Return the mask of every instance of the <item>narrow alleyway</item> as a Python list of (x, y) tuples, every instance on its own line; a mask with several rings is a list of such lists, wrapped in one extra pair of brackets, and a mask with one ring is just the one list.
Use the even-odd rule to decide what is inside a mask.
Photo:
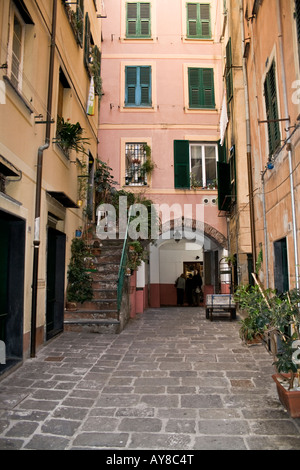
[(0, 380), (0, 449), (47, 449), (54, 450), (91, 449), (138, 450), (142, 449), (189, 450), (300, 450), (300, 420), (291, 419), (278, 401), (276, 389), (271, 377), (273, 372), (272, 359), (262, 345), (247, 347), (239, 340), (239, 323), (225, 318), (206, 321), (204, 309), (188, 308), (150, 309), (130, 323), (120, 335), (105, 335), (65, 332), (40, 350), (36, 358), (27, 360), (20, 368)]

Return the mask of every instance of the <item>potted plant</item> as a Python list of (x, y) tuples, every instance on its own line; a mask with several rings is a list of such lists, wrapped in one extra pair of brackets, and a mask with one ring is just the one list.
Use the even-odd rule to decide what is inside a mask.
[(128, 257), (126, 267), (127, 272), (130, 268), (131, 272), (131, 273), (136, 270), (141, 265), (142, 261), (146, 261), (147, 257), (147, 254), (140, 241), (136, 240), (137, 241), (130, 241), (128, 245)]
[(67, 295), (67, 303), (82, 303), (93, 299), (92, 279), (86, 269), (85, 259), (88, 255), (88, 251), (84, 239), (75, 237), (72, 241), (71, 248), (71, 256), (67, 274), (68, 278)]
[(265, 296), (258, 285), (251, 286), (249, 285), (239, 285), (234, 294), (234, 298), (237, 303), (240, 310), (244, 312), (244, 318), (240, 321), (241, 326), (239, 331), (241, 339), (248, 345), (262, 342), (265, 336), (270, 320), (270, 316), (271, 314), (269, 306), (265, 299)]
[(84, 130), (81, 126), (79, 122), (74, 124), (70, 123), (68, 119), (65, 121), (63, 117), (58, 117), (57, 123), (56, 138), (54, 139), (54, 143), (58, 144), (68, 157), (71, 150), (75, 150), (77, 154), (79, 152), (86, 154), (85, 145), (89, 143), (89, 138), (83, 137), (83, 132)]
[(300, 347), (300, 316), (299, 314), (300, 292), (295, 289), (275, 298), (272, 306), (273, 314), (271, 325), (276, 326), (277, 340), (277, 350), (276, 359), (274, 363), (277, 373), (272, 376), (276, 384), (279, 398), (282, 403), (293, 418), (300, 418), (300, 371), (299, 350), (296, 349)]
[[(300, 349), (296, 349), (300, 347), (300, 315), (299, 311), (300, 299), (300, 291), (296, 289), (286, 293), (278, 295), (275, 291), (262, 289), (255, 276), (256, 286), (244, 286), (239, 288), (235, 294), (235, 299), (239, 302), (239, 307), (245, 309), (247, 316), (242, 324), (240, 332), (241, 336), (259, 334), (264, 337), (270, 354), (274, 357), (275, 372), (272, 377), (276, 384), (279, 398), (284, 407), (286, 408), (292, 418), (300, 418), (300, 385), (299, 381), (300, 377)], [(274, 337), (273, 347), (270, 347), (270, 335)]]
[(224, 260), (228, 265), (229, 266), (234, 266), (236, 262), (236, 259), (234, 255), (228, 255), (223, 258)]

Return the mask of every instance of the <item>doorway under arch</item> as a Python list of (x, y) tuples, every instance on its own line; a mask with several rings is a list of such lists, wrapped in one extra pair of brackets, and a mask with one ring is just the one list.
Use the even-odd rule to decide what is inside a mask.
[(223, 256), (227, 254), (227, 239), (223, 234), (213, 227), (208, 224), (192, 220), (186, 220), (183, 228), (181, 220), (173, 220), (163, 226), (159, 237), (155, 244), (150, 246), (149, 271), (149, 307), (158, 308), (162, 306), (173, 306), (177, 305), (177, 300), (175, 282), (178, 277), (183, 273), (187, 273), (199, 268), (202, 275), (203, 283), (203, 288), (204, 299), (206, 294), (214, 292), (219, 292), (220, 288), (219, 279), (219, 261)]

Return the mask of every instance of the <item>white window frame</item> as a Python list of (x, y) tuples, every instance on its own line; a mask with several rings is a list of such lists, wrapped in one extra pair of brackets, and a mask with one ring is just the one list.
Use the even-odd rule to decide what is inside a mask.
[(215, 149), (215, 154), (216, 158), (215, 162), (216, 168), (216, 178), (214, 179), (217, 179), (217, 173), (218, 151), (218, 147), (217, 143), (213, 142), (190, 142), (189, 149), (189, 155), (190, 173), (191, 177), (192, 175), (192, 147), (200, 147), (201, 149), (201, 153), (202, 173), (203, 181), (201, 186), (205, 188), (207, 185), (206, 169), (205, 158), (205, 148), (208, 147), (214, 147)]
[[(17, 84), (16, 88), (20, 91), (22, 90), (24, 58), (25, 31), (25, 23), (23, 19), (14, 5), (12, 4), (10, 16), (9, 42), (8, 51), (8, 76), (13, 84), (14, 86), (14, 78), (17, 80)], [(13, 54), (14, 54), (13, 48), (14, 30), (14, 20), (15, 16), (17, 18), (21, 25), (22, 30), (21, 35), (21, 46), (18, 77), (13, 78), (12, 75)]]

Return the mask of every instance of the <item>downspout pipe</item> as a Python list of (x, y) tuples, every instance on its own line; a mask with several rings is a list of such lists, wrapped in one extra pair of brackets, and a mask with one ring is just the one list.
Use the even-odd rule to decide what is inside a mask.
[[(250, 117), (249, 106), (248, 81), (247, 76), (246, 65), (246, 61), (243, 57), (243, 75), (245, 98), (245, 104), (246, 126), (246, 134), (247, 156), (248, 183), (249, 197), (250, 219), (251, 241), (251, 247), (253, 260), (254, 266), (256, 262), (256, 239), (255, 228), (254, 211), (253, 188), (252, 164), (251, 147)], [(244, 22), (243, 6), (243, 2), (244, 1), (240, 0), (240, 23), (241, 29), (242, 51), (244, 46), (245, 41)]]
[[(293, 235), (294, 251), (295, 273), (295, 284), (297, 289), (299, 289), (299, 272), (298, 249), (297, 234), (295, 201), (294, 188), (293, 168), (292, 161), (292, 152), (289, 148), (288, 153), (289, 170), (290, 178), (290, 191), (291, 195), (292, 215), (292, 223)], [(281, 75), (283, 95), (284, 107), (285, 114), (288, 118), (289, 112), (287, 94), (287, 90), (285, 68), (282, 35), (281, 12), (281, 0), (276, 0), (277, 13), (278, 33), (279, 50), (280, 54), (281, 68)], [(289, 143), (290, 135), (290, 120), (291, 119), (287, 118), (286, 125), (286, 129), (287, 143)]]
[(42, 182), (43, 157), (44, 151), (48, 149), (50, 144), (51, 119), (52, 109), (53, 86), (56, 39), (57, 6), (57, 0), (53, 0), (52, 19), (52, 25), (50, 51), (49, 74), (48, 87), (47, 110), (46, 122), (45, 143), (39, 147), (38, 151), (37, 160), (36, 186), (35, 209), (34, 235), (33, 248), (34, 246), (33, 261), (32, 288), (31, 334), (31, 338), (30, 353), (31, 357), (35, 357), (36, 353), (36, 331), (37, 309), (38, 277), (39, 249), (40, 245), (40, 222), (41, 204)]

